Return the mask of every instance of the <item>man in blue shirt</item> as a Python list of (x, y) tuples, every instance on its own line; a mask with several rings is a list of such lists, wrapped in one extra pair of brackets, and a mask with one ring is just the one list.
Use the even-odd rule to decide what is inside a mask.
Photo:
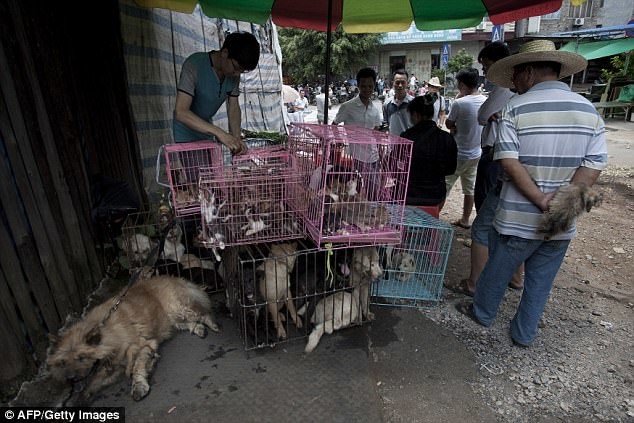
[[(261, 46), (252, 34), (244, 32), (236, 32), (228, 35), (219, 51), (203, 52), (194, 53), (186, 59), (182, 67), (175, 104), (173, 132), (175, 143), (214, 139), (225, 145), (234, 155), (246, 152), (247, 148), (241, 137), (241, 113), (238, 99), (240, 75), (254, 69), (258, 64)], [(229, 128), (228, 132), (212, 123), (211, 120), (221, 106), (226, 100)]]

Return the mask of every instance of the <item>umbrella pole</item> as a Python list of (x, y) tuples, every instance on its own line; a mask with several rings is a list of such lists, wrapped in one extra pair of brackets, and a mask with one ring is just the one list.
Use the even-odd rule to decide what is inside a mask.
[(332, 35), (331, 33), (332, 11), (332, 0), (328, 0), (328, 16), (326, 38), (326, 49), (325, 84), (325, 90), (324, 113), (324, 123), (328, 125), (328, 107), (330, 99), (329, 98), (329, 91), (330, 79), (329, 75), (330, 69), (331, 42)]

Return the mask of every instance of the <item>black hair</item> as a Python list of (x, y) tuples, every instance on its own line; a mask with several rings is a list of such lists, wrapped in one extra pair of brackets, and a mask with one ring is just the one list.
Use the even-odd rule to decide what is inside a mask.
[(399, 65), (399, 67), (395, 67), (393, 71), (393, 76), (394, 76), (398, 74), (401, 75), (405, 75), (408, 79), (409, 77), (409, 73), (404, 69), (406, 68), (400, 67), (402, 65)]
[(475, 69), (470, 67), (468, 68), (463, 68), (459, 70), (456, 76), (456, 79), (464, 84), (470, 88), (474, 88), (478, 86), (479, 82), (479, 72)]
[(539, 61), (535, 62), (532, 62), (520, 64), (513, 68), (518, 72), (522, 71), (528, 67), (531, 67), (539, 69), (548, 69), (552, 72), (559, 76), (561, 69), (561, 64), (557, 62), (551, 61)]
[(417, 113), (425, 120), (429, 120), (433, 118), (434, 112), (434, 104), (438, 98), (438, 95), (435, 93), (429, 93), (422, 96), (415, 97), (412, 101), (407, 104), (407, 109), (410, 114)]
[(497, 41), (491, 43), (486, 46), (480, 51), (477, 59), (480, 64), (483, 59), (488, 59), (494, 62), (506, 57), (510, 56), (510, 50), (507, 44), (501, 41)]
[(235, 59), (242, 68), (247, 71), (255, 69), (258, 63), (260, 54), (260, 45), (259, 43), (253, 34), (246, 32), (235, 32), (230, 34), (226, 37), (221, 49), (228, 49), (228, 58)]
[(377, 75), (375, 70), (371, 68), (363, 68), (358, 71), (358, 72), (356, 76), (357, 82), (357, 84), (359, 84), (361, 79), (363, 78), (367, 78), (369, 77), (373, 79), (374, 83), (376, 83)]

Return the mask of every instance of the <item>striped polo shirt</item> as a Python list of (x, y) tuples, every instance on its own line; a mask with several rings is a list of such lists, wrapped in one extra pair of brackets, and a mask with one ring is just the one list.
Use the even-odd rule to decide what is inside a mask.
[[(602, 171), (607, 164), (607, 149), (604, 122), (592, 104), (580, 95), (571, 92), (567, 85), (558, 81), (545, 81), (537, 84), (524, 94), (513, 97), (502, 111), (494, 156), (495, 160), (508, 158), (518, 159), (541, 190), (547, 193), (569, 183), (577, 169), (581, 166)], [(495, 229), (501, 234), (517, 236), (526, 239), (545, 239), (542, 234), (536, 233), (542, 211), (524, 196), (505, 174), (494, 224)], [(576, 233), (576, 225), (567, 230), (550, 238), (555, 240), (572, 239)]]

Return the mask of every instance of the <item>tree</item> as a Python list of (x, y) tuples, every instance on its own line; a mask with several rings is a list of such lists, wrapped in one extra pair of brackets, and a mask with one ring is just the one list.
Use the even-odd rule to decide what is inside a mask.
[(449, 59), (447, 67), (447, 73), (454, 73), (463, 68), (472, 67), (474, 62), (474, 58), (467, 53), (466, 49), (460, 49), (457, 53)]
[(615, 76), (626, 76), (629, 78), (634, 78), (634, 66), (632, 65), (627, 66), (627, 56), (625, 53), (621, 53), (612, 57), (610, 60), (611, 68), (603, 68), (601, 71), (601, 79), (607, 83), (609, 79)]
[[(326, 33), (322, 32), (289, 28), (279, 28), (279, 36), (283, 57), (283, 74), (292, 76), (297, 82), (316, 81), (319, 76), (325, 74), (326, 54)], [(347, 34), (339, 27), (332, 35), (330, 68), (331, 76), (336, 75), (347, 77), (356, 75), (357, 71), (368, 64), (368, 57), (377, 51), (382, 34)]]

